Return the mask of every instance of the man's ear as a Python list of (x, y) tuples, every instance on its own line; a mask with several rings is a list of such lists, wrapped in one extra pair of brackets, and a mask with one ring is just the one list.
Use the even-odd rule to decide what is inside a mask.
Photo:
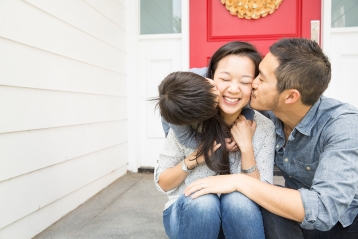
[(301, 99), (300, 92), (298, 90), (294, 89), (290, 89), (288, 90), (287, 91), (285, 97), (285, 103), (288, 104), (292, 104), (296, 102)]

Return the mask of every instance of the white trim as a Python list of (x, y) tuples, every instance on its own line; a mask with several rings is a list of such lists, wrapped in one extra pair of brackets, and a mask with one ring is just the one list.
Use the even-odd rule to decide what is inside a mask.
[(329, 55), (330, 45), (331, 24), (331, 0), (321, 0), (321, 11), (322, 33), (322, 48), (324, 52), (328, 55)]
[(331, 32), (332, 34), (337, 33), (356, 33), (358, 31), (358, 27), (346, 27), (342, 28), (331, 28)]
[(138, 35), (138, 39), (140, 40), (145, 39), (145, 40), (150, 39), (177, 39), (182, 37), (182, 34), (178, 33), (175, 33), (171, 34), (150, 34)]
[(190, 54), (189, 33), (189, 0), (182, 0), (182, 69), (185, 70), (189, 69), (190, 65), (189, 60)]
[(138, 86), (138, 81), (139, 76), (138, 69), (139, 64), (138, 61), (138, 54), (139, 14), (139, 0), (135, 1), (131, 0), (126, 0), (127, 12), (126, 10), (127, 44), (127, 96), (128, 126), (128, 170), (133, 172), (137, 172), (139, 163), (138, 151), (140, 148), (139, 141), (138, 116), (139, 104), (137, 95), (139, 95)]

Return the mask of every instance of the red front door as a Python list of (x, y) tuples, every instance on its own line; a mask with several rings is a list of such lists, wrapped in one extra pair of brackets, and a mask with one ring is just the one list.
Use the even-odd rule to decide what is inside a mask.
[(285, 37), (300, 37), (311, 38), (310, 33), (310, 26), (311, 20), (321, 20), (321, 0), (284, 0), (276, 11), (272, 14), (256, 20), (241, 19), (231, 14), (221, 2), (220, 0), (190, 0), (190, 67), (201, 67), (206, 66), (211, 56), (219, 47), (228, 42), (236, 40), (245, 41), (249, 42), (255, 45), (262, 55), (266, 55), (270, 46), (279, 39)]

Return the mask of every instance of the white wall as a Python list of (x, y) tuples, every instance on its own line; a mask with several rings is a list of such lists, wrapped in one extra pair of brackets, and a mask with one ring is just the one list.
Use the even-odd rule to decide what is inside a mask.
[(126, 172), (128, 161), (126, 62), (126, 0), (23, 0), (1, 0), (0, 6), (0, 238), (31, 238), (71, 211)]

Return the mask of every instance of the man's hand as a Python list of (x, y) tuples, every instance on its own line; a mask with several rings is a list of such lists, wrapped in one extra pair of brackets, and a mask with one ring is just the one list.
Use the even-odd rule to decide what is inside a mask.
[(211, 193), (218, 193), (223, 194), (230, 193), (234, 191), (236, 191), (236, 184), (239, 180), (240, 175), (238, 174), (231, 174), (229, 175), (225, 175), (213, 176), (201, 179), (199, 179), (188, 185), (184, 192), (186, 197), (192, 194), (192, 198), (194, 198), (194, 199), (203, 195)]

